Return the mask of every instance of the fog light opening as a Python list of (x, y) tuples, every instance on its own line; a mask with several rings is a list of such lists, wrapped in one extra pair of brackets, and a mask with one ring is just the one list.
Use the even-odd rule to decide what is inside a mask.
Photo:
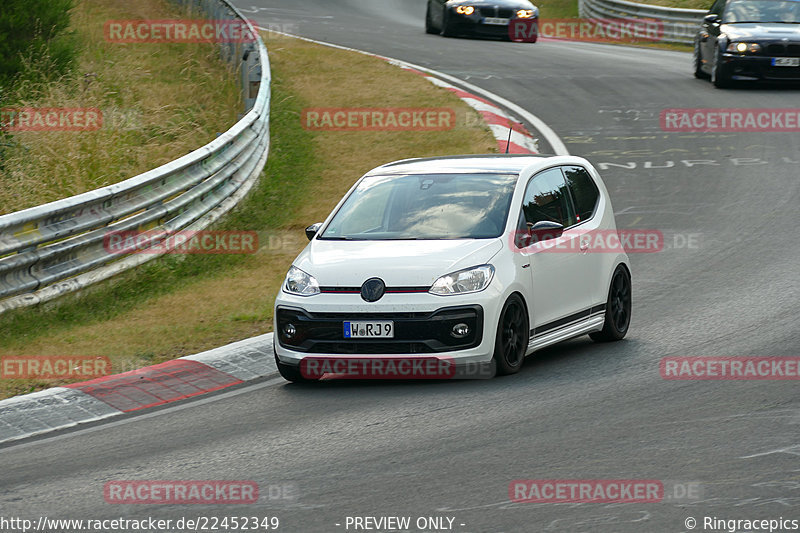
[(470, 334), (470, 329), (468, 325), (464, 323), (460, 323), (455, 325), (452, 329), (451, 334), (454, 338), (463, 338)]
[(297, 331), (295, 326), (292, 324), (286, 324), (288, 325), (284, 326), (283, 330), (285, 337), (290, 339), (294, 337)]

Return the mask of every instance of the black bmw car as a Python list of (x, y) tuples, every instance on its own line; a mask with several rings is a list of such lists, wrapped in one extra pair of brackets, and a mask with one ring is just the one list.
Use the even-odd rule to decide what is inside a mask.
[(539, 11), (537, 7), (527, 0), (428, 0), (425, 26), (426, 32), (446, 36), (472, 35), (535, 42), (538, 35), (538, 23)]
[(695, 39), (694, 54), (694, 75), (699, 78), (710, 78), (715, 86), (721, 88), (728, 87), (734, 80), (787, 80), (800, 81), (800, 0), (716, 0), (706, 16)]

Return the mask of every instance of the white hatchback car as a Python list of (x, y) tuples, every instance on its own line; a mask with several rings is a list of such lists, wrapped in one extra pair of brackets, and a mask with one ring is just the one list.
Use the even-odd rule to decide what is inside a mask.
[(324, 222), (305, 229), (311, 242), (295, 260), (276, 299), (274, 314), (274, 351), (280, 373), (291, 382), (321, 377), (304, 371), (303, 362), (341, 359), (450, 361), (456, 369), (482, 365), (501, 375), (518, 372), (526, 355), (551, 344), (588, 333), (596, 341), (620, 340), (627, 334), (631, 315), (631, 277), (629, 260), (623, 248), (590, 251), (588, 241), (594, 233), (617, 234), (614, 215), (606, 188), (596, 170), (584, 159), (570, 156), (484, 155), (403, 160), (378, 167), (359, 179)]

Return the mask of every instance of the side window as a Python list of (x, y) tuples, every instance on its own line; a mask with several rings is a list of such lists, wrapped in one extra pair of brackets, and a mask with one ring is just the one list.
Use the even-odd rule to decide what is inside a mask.
[(590, 219), (596, 208), (599, 197), (599, 192), (593, 180), (587, 171), (583, 167), (573, 166), (563, 168), (566, 179), (574, 200), (577, 223)]
[(541, 221), (547, 221), (556, 222), (568, 227), (576, 223), (570, 200), (566, 182), (560, 168), (552, 168), (541, 172), (533, 177), (527, 187), (523, 201), (522, 208), (524, 222), (531, 225)]

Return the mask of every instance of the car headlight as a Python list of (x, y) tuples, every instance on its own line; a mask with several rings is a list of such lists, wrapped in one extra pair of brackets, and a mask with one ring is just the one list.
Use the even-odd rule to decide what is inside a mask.
[(320, 292), (319, 284), (315, 278), (297, 267), (293, 266), (288, 271), (284, 285), (283, 290), (288, 293), (301, 296), (309, 296), (321, 293)]
[(517, 10), (516, 14), (518, 18), (531, 18), (535, 15), (535, 10)]
[(471, 15), (475, 10), (476, 9), (472, 6), (466, 5), (460, 5), (456, 7), (456, 12), (459, 14), (467, 15)]
[(761, 50), (761, 46), (757, 43), (743, 42), (735, 41), (728, 44), (726, 51), (736, 53), (757, 53)]
[(429, 290), (430, 294), (441, 295), (452, 295), (478, 292), (484, 290), (492, 280), (495, 269), (492, 265), (481, 265), (442, 276), (435, 281)]

